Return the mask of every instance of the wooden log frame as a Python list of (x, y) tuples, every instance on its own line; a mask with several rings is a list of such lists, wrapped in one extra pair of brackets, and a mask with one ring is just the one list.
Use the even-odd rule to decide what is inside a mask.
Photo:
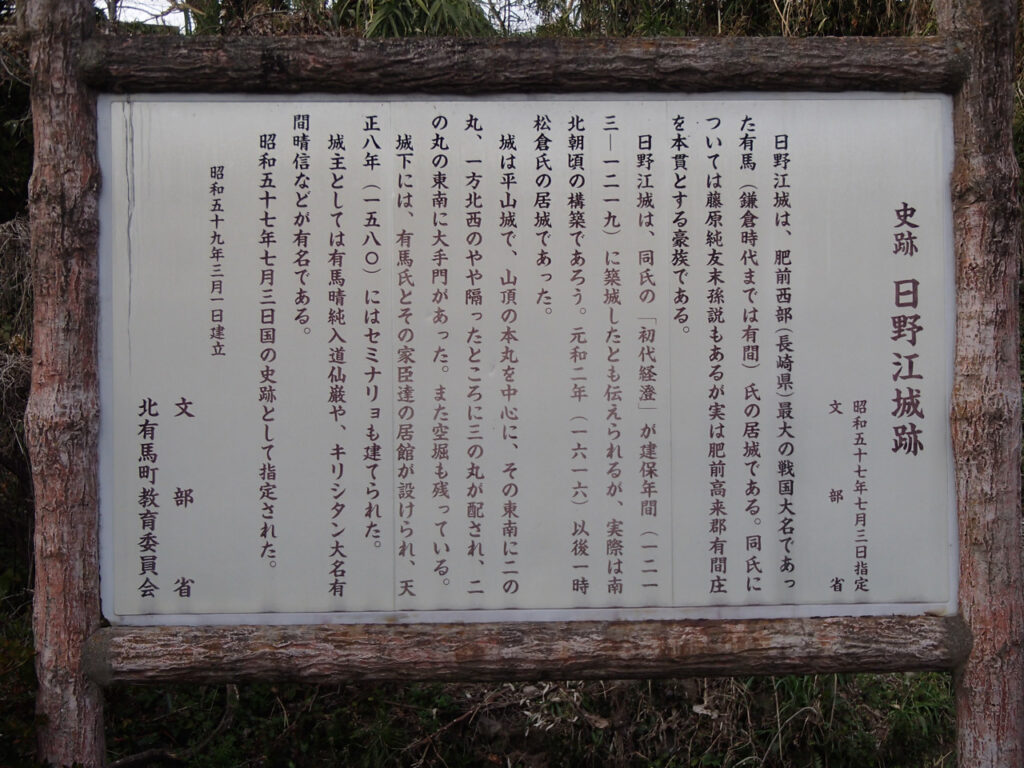
[[(957, 616), (724, 621), (366, 626), (109, 628), (97, 633), (89, 642), (87, 666), (94, 679), (105, 682), (265, 679), (485, 679), (722, 674), (763, 674), (865, 670), (952, 669), (964, 659), (969, 645)], [(966, 74), (966, 55), (959, 41), (936, 38), (601, 40), (486, 41), (453, 39), (367, 40), (308, 38), (106, 38), (88, 40), (80, 57), (82, 77), (93, 87), (111, 92), (423, 92), (454, 93), (616, 91), (816, 90), (956, 91)], [(865, 642), (876, 631), (877, 643)]]
[[(35, 621), (39, 678), (40, 758), (54, 764), (103, 765), (102, 698), (98, 686), (121, 682), (214, 682), (231, 680), (502, 679), (956, 669), (961, 767), (1024, 765), (1024, 675), (1019, 483), (1020, 415), (1016, 278), (1020, 235), (1015, 203), (1016, 174), (1009, 137), (1015, 0), (935, 0), (942, 37), (917, 39), (512, 41), (407, 40), (91, 38), (89, 0), (28, 0), (27, 22), (32, 41), (36, 161), (31, 204), (37, 297), (33, 385), (28, 427), (37, 497)], [(724, 621), (352, 626), (100, 628), (97, 567), (96, 216), (97, 183), (93, 88), (116, 92), (344, 92), (494, 93), (516, 91), (913, 90), (955, 93), (956, 164), (953, 193), (958, 282), (956, 372), (952, 425), (957, 468), (961, 558), (960, 617), (889, 617)]]
[(120, 682), (148, 682), (282, 680), (317, 682), (364, 680), (500, 680), (712, 676), (864, 671), (950, 670), (962, 662), (970, 650), (969, 632), (958, 616), (946, 617), (891, 617), (721, 621), (565, 622), (486, 624), (281, 626), (204, 628), (196, 627), (155, 627), (103, 630), (90, 637), (85, 654), (86, 674), (103, 685)]
[(956, 92), (967, 70), (967, 54), (959, 41), (945, 38), (755, 38), (470, 40), (418, 38), (381, 41), (347, 38), (174, 38), (162, 37), (132, 38), (96, 37), (84, 46), (80, 60), (82, 78), (95, 89), (111, 92), (410, 93), (467, 93), (627, 91), (679, 92), (796, 90), (832, 92), (846, 90)]

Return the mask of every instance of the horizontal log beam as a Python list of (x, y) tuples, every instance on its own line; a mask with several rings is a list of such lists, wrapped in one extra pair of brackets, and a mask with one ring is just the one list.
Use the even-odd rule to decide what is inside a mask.
[(97, 37), (87, 42), (79, 59), (82, 76), (91, 87), (104, 92), (419, 93), (467, 93), (627, 91), (676, 92), (742, 91), (914, 91), (955, 93), (967, 72), (962, 45), (942, 38), (763, 38), (555, 39), (499, 40), (418, 38), (376, 41), (354, 38), (256, 38), (143, 36), (131, 38)]
[(86, 644), (86, 673), (98, 684), (256, 681), (261, 680), (327, 682), (370, 680), (487, 680), (666, 677), (879, 671), (951, 670), (965, 659), (970, 649), (970, 637), (960, 618), (923, 616), (723, 621), (569, 622), (482, 624), (341, 625), (107, 628), (96, 632)]

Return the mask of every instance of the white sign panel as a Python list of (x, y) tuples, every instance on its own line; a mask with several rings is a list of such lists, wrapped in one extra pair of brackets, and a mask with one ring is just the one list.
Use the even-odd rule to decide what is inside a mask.
[(405, 621), (828, 615), (952, 611), (955, 603), (955, 518), (949, 414), (954, 330), (950, 179), (953, 137), (949, 97), (860, 95), (618, 96), (479, 98), (269, 98), (103, 97), (99, 113), (103, 169), (102, 258), (102, 577), (105, 616), (116, 623)]

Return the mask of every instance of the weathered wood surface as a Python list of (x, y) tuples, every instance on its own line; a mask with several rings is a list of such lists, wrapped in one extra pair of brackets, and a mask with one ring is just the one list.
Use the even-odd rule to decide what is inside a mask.
[(225, 682), (251, 680), (332, 681), (359, 680), (495, 680), (775, 674), (823, 672), (952, 669), (967, 656), (970, 640), (961, 618), (924, 616), (726, 621), (566, 622), (539, 623), (106, 628), (89, 638), (86, 655), (88, 674), (101, 685), (123, 682), (171, 683), (184, 681)]
[(113, 92), (253, 92), (276, 93), (323, 92), (381, 93), (394, 92), (466, 93), (625, 91), (831, 91), (854, 90), (955, 92), (966, 71), (961, 45), (941, 38), (744, 38), (483, 40), (420, 38), (379, 41), (351, 38), (305, 38), (147, 37), (98, 37), (88, 41), (80, 60), (83, 78), (98, 90)]
[(970, 53), (970, 73), (955, 101), (954, 124), (957, 153), (952, 186), (958, 285), (956, 363), (952, 427), (956, 459), (960, 533), (960, 606), (974, 638), (974, 650), (957, 676), (957, 705), (959, 766), (1024, 766), (1024, 583), (1021, 572), (1020, 465), (1021, 400), (1018, 349), (1018, 275), (1020, 232), (1017, 204), (1017, 168), (1012, 149), (1014, 37), (1018, 22), (1015, 0), (937, 0), (936, 9), (943, 32), (962, 36)]
[(31, 95), (34, 131), (34, 167), (30, 187), (30, 218), (34, 289), (33, 373), (25, 424), (35, 488), (35, 561), (34, 626), (38, 688), (36, 704), (39, 759), (49, 764), (99, 766), (105, 761), (101, 691), (81, 673), (82, 643), (100, 624), (98, 563), (97, 446), (99, 420), (96, 353), (98, 305), (97, 257), (99, 172), (96, 157), (95, 97), (77, 80), (77, 53), (80, 42), (89, 33), (94, 12), (90, 0), (28, 0), (24, 17), (30, 36)]

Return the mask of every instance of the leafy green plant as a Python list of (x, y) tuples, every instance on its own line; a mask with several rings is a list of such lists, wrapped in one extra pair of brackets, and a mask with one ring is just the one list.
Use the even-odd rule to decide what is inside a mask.
[(908, 0), (898, 3), (884, 0), (714, 0), (532, 0), (534, 11), (541, 20), (541, 34), (630, 35), (774, 35), (797, 36), (826, 35), (913, 35), (934, 33), (934, 19), (930, 3), (923, 0)]

